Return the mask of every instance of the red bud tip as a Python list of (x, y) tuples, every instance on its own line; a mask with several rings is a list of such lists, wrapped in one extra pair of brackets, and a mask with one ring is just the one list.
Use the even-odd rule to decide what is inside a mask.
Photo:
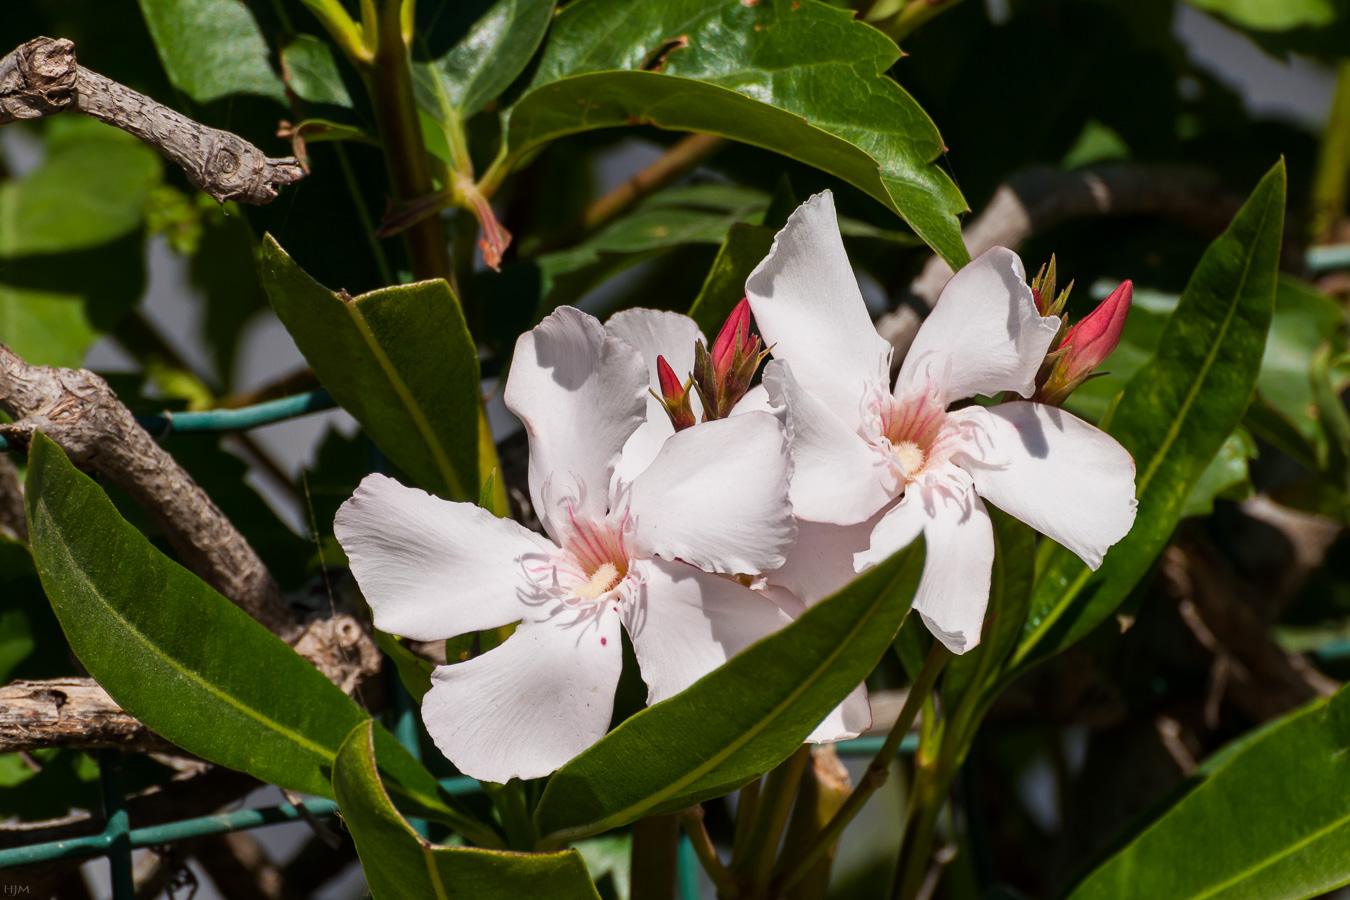
[(1068, 330), (1062, 343), (1063, 347), (1068, 348), (1067, 356), (1071, 358), (1070, 367), (1074, 370), (1072, 374), (1087, 374), (1100, 365), (1114, 351), (1120, 340), (1132, 300), (1132, 282), (1127, 280), (1120, 285), (1088, 316)]
[(732, 366), (735, 351), (739, 348), (743, 354), (747, 352), (750, 342), (750, 321), (751, 313), (747, 298), (743, 298), (729, 316), (714, 342), (711, 352), (714, 369), (720, 382)]
[(658, 356), (657, 364), (659, 384), (663, 398), (669, 403), (678, 404), (684, 396), (684, 390), (677, 376), (663, 356)]

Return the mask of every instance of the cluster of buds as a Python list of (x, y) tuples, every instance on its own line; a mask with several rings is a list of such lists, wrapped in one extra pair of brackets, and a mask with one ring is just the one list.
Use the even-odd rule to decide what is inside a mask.
[(709, 351), (700, 340), (695, 345), (694, 371), (689, 379), (682, 384), (663, 356), (658, 358), (658, 378), (662, 394), (657, 399), (661, 402), (677, 432), (696, 423), (691, 403), (691, 388), (698, 393), (703, 411), (702, 418), (705, 422), (726, 417), (750, 388), (752, 378), (769, 351), (761, 348), (761, 339), (750, 332), (751, 311), (747, 300), (743, 298), (729, 316)]
[(1061, 316), (1060, 331), (1037, 376), (1033, 401), (1059, 407), (1079, 385), (1093, 376), (1094, 372), (1114, 350), (1119, 343), (1132, 300), (1132, 282), (1127, 280), (1121, 284), (1089, 315), (1071, 327), (1067, 327), (1067, 318), (1063, 314), (1073, 283), (1056, 297), (1055, 260), (1053, 255), (1048, 266), (1043, 266), (1031, 285), (1037, 307), (1043, 316)]

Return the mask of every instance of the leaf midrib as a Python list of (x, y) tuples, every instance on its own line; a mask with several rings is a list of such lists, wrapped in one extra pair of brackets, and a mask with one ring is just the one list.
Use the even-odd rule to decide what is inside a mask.
[(463, 487), (427, 416), (377, 340), (369, 324), (358, 307), (358, 300), (343, 303), (363, 340), (367, 345), (395, 393), (404, 405), (431, 453), (449, 492), (456, 497), (464, 496)]
[(741, 737), (667, 787), (648, 796), (649, 802), (637, 803), (595, 822), (553, 832), (548, 838), (564, 837), (569, 839), (590, 833), (587, 829), (613, 827), (616, 822), (628, 821), (632, 813), (652, 808), (701, 778), (755, 738), (791, 704), (820, 679), (864, 626), (869, 621), (909, 570), (913, 560), (907, 561), (887, 583), (865, 616), (861, 616), (845, 637), (807, 679), (786, 698), (777, 705), (752, 728), (742, 732)]
[[(1179, 435), (1181, 424), (1188, 414), (1212, 367), (1238, 309), (1249, 277), (1251, 266), (1257, 251), (1254, 243), (1246, 255), (1242, 272), (1237, 289), (1221, 326), (1219, 335), (1213, 343), (1198, 376), (1193, 381), (1179, 410), (1144, 473), (1138, 478), (1136, 496), (1143, 497), (1151, 481)], [(1054, 607), (1032, 632), (1031, 639), (1014, 654), (1011, 665), (1015, 667), (1022, 662), (1039, 643), (1045, 632), (1054, 625), (1095, 571), (1085, 567), (1061, 594), (1061, 600), (1067, 596), (1070, 602), (1061, 602)], [(1255, 231), (1259, 240), (1272, 204), (1268, 199), (1263, 209)]]

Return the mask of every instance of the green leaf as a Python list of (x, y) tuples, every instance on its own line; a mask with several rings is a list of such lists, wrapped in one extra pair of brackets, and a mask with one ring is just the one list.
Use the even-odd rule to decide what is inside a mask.
[(812, 0), (762, 0), (752, 4), (705, 0), (669, 0), (636, 6), (623, 0), (579, 0), (556, 15), (530, 88), (510, 112), (507, 127), (508, 152), (515, 158), (564, 135), (606, 127), (638, 124), (718, 135), (771, 150), (829, 172), (863, 190), (898, 214), (955, 269), (968, 260), (956, 216), (967, 208), (959, 191), (935, 161), (943, 151), (941, 136), (927, 114), (886, 74), (899, 57), (898, 47), (881, 33), (853, 18), (853, 12)]
[(21, 289), (0, 283), (0, 340), (31, 363), (69, 367), (77, 367), (82, 364), (85, 353), (98, 336), (86, 317), (83, 297), (79, 295)]
[(541, 43), (553, 17), (554, 0), (498, 0), (470, 29), (463, 39), (430, 67), (442, 84), (447, 99), (462, 120), (469, 117), (503, 92), (523, 70)]
[(1205, 764), (1208, 777), (1123, 849), (1089, 875), (1070, 895), (1071, 900), (1148, 897), (1153, 900), (1219, 900), (1300, 898), (1323, 894), (1350, 882), (1350, 809), (1344, 800), (1350, 793), (1350, 690), (1342, 689), (1330, 698), (1319, 700), (1251, 736), (1244, 737), (1236, 748), (1222, 750), (1217, 765)]
[(1220, 14), (1237, 25), (1261, 31), (1286, 31), (1298, 28), (1323, 26), (1335, 21), (1337, 14), (1333, 0), (1187, 0), (1191, 5), (1207, 11)]
[[(332, 798), (331, 770), (338, 749), (350, 731), (370, 718), (356, 703), (282, 641), (187, 570), (167, 558), (118, 514), (111, 501), (92, 479), (77, 470), (55, 443), (38, 433), (30, 450), (25, 497), (34, 558), (43, 587), (78, 659), (116, 701), (148, 727), (189, 752), (291, 790)], [(402, 800), (421, 815), (446, 821), (470, 835), (481, 836), (487, 829), (457, 810), (432, 777), (386, 730), (375, 728), (386, 770)]]
[(923, 553), (921, 541), (894, 556), (802, 615), (797, 621), (752, 646), (675, 697), (639, 712), (553, 775), (535, 813), (544, 846), (552, 846), (629, 823), (641, 817), (678, 810), (726, 792), (775, 767), (799, 747), (811, 730), (869, 674), (895, 637), (909, 606), (922, 569)]
[(1258, 457), (1258, 450), (1254, 438), (1245, 428), (1239, 427), (1227, 439), (1201, 475), (1188, 498), (1182, 513), (1182, 518), (1208, 515), (1212, 512), (1215, 498), (1243, 499), (1252, 492), (1248, 464), (1248, 460)]
[(280, 58), (286, 84), (301, 98), (312, 102), (329, 104), (347, 108), (352, 108), (352, 100), (342, 79), (330, 46), (319, 38), (306, 34), (294, 35), (281, 49)]
[(1132, 454), (1137, 466), (1138, 515), (1130, 533), (1111, 549), (1095, 574), (1066, 549), (1056, 548), (1041, 572), (1023, 638), (1011, 662), (1017, 670), (1066, 648), (1107, 617), (1146, 573), (1165, 546), (1202, 474), (1240, 421), (1254, 390), (1273, 307), (1283, 221), (1285, 174), (1283, 160), (1263, 178), (1225, 232), (1205, 252), (1162, 335), (1155, 358), (1133, 375), (1103, 426)]
[(524, 897), (546, 900), (598, 900), (598, 895), (577, 850), (548, 854), (533, 854), (437, 846), (423, 839), (394, 808), (376, 769), (376, 741), (372, 739), (372, 723), (355, 726), (339, 751), (334, 770), (334, 787), (345, 827), (352, 835), (373, 900), (448, 900), (449, 896), (495, 900), (513, 900)]
[(713, 336), (717, 334), (734, 308), (745, 295), (745, 282), (752, 271), (767, 255), (772, 246), (775, 234), (773, 229), (756, 225), (738, 224), (731, 227), (700, 291), (689, 309), (689, 316), (695, 320), (703, 334)]
[(431, 674), (435, 667), (433, 663), (416, 655), (404, 645), (396, 636), (390, 635), (376, 629), (374, 633), (375, 640), (380, 647), (394, 662), (401, 682), (415, 702), (420, 705), (423, 698), (431, 686)]
[(385, 288), (356, 297), (332, 292), (310, 278), (268, 234), (262, 248), (262, 277), (272, 306), (323, 383), (341, 405), (356, 418), (383, 452), (428, 491), (450, 500), (473, 500), (478, 494), (479, 361), (457, 300), (443, 279)]
[(46, 159), (23, 178), (0, 183), (0, 259), (77, 250), (96, 246), (128, 234), (140, 226), (148, 194), (161, 178), (162, 162), (156, 151), (125, 134), (95, 121), (74, 119), (76, 123), (51, 128)]
[(171, 83), (194, 100), (204, 103), (234, 94), (251, 94), (270, 98), (286, 104), (284, 85), (268, 64), (268, 48), (248, 7), (238, 0), (138, 0), (162, 64)]

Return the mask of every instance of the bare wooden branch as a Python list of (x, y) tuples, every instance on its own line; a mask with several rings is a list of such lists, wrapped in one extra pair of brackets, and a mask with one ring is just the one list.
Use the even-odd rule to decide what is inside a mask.
[(6, 455), (0, 454), (0, 534), (13, 540), (27, 542), (27, 530), (23, 500), (23, 490), (16, 468)]
[(103, 379), (90, 371), (31, 365), (0, 343), (0, 407), (16, 421), (0, 427), (0, 432), (24, 449), (37, 429), (58, 443), (77, 466), (96, 471), (120, 487), (149, 512), (187, 566), (265, 626), (284, 637), (292, 636), (297, 629), (274, 581), (255, 551), (204, 491), (139, 424)]
[(155, 148), (184, 171), (190, 182), (220, 202), (231, 200), (254, 205), (267, 204), (276, 198), (278, 187), (299, 181), (306, 174), (295, 157), (271, 158), (253, 144), (232, 133), (205, 126), (148, 97), (77, 64), (72, 41), (40, 37), (29, 41), (0, 60), (0, 125), (50, 115), (69, 110), (77, 111), (130, 133)]
[(90, 678), (66, 678), (46, 681), (18, 681), (0, 688), (0, 753), (35, 750), (50, 747), (67, 747), (80, 749), (115, 748), (130, 752), (162, 751), (172, 746), (119, 707), (100, 685)]

